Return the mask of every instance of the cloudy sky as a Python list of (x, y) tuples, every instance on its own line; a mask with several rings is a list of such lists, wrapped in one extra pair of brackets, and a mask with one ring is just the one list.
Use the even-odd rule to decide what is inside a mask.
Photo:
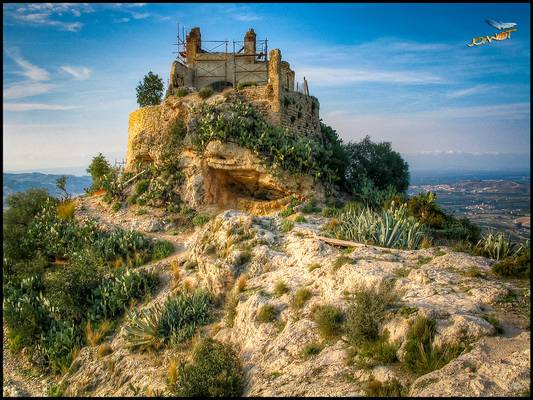
[[(319, 98), (322, 119), (335, 128), (345, 141), (358, 140), (368, 134), (375, 141), (389, 141), (415, 168), (444, 168), (453, 165), (462, 168), (508, 168), (529, 166), (530, 139), (530, 4), (432, 4), (142, 4), (40, 4), (9, 4), (3, 6), (3, 163), (4, 171), (63, 169), (67, 172), (81, 172), (95, 154), (102, 152), (112, 160), (125, 158), (128, 115), (136, 106), (135, 86), (150, 69), (167, 80), (175, 48), (177, 22), (189, 28), (200, 26), (204, 40), (241, 40), (248, 27), (254, 27), (259, 39), (268, 38), (270, 48), (280, 48), (284, 59), (289, 61), (300, 82), (306, 76), (312, 94)], [(473, 37), (493, 34), (496, 30), (485, 23), (486, 18), (517, 23), (517, 30), (510, 39), (471, 48), (467, 46)]]

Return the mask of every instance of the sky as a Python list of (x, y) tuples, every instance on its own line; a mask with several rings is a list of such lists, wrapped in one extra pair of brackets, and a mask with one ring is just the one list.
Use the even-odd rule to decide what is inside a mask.
[[(177, 22), (188, 30), (199, 25), (204, 40), (241, 40), (248, 28), (253, 27), (259, 39), (268, 39), (269, 49), (279, 48), (300, 82), (306, 77), (311, 94), (319, 98), (321, 119), (336, 129), (343, 141), (357, 141), (368, 135), (375, 141), (388, 141), (409, 163), (412, 169), (487, 169), (530, 168), (530, 4), (264, 4), (260, 3), (148, 4), (143, 3), (75, 4), (24, 3), (3, 5), (3, 167), (5, 172), (34, 171), (81, 174), (94, 155), (101, 152), (112, 162), (126, 157), (128, 114), (137, 108), (135, 86), (150, 69), (167, 82), (171, 64), (175, 57)], [(467, 47), (473, 37), (495, 34), (496, 30), (484, 21), (489, 18), (518, 24), (510, 39), (474, 47)]]

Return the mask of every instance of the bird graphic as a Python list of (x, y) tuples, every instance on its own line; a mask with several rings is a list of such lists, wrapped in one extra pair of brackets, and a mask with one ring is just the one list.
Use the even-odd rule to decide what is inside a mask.
[(486, 23), (495, 28), (499, 30), (514, 28), (517, 24), (512, 22), (506, 23), (500, 21), (496, 21), (491, 19), (487, 19), (486, 22)]

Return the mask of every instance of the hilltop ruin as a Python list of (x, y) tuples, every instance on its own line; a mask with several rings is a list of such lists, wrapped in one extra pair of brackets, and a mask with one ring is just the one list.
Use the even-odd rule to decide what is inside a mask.
[[(304, 137), (317, 142), (321, 139), (321, 130), (318, 99), (308, 94), (307, 83), (295, 86), (295, 74), (288, 62), (283, 61), (279, 49), (267, 50), (267, 41), (257, 41), (253, 28), (246, 33), (242, 42), (233, 42), (233, 51), (228, 51), (228, 41), (217, 41), (214, 49), (208, 50), (204, 45), (213, 42), (202, 42), (200, 28), (193, 28), (186, 36), (182, 49), (172, 64), (166, 98), (160, 105), (144, 107), (130, 114), (126, 171), (138, 171), (140, 166), (160, 162), (165, 140), (178, 122), (184, 123), (189, 133), (197, 124), (196, 111), (206, 104), (218, 107), (222, 104), (239, 102), (253, 107), (268, 124), (285, 130), (292, 135)], [(190, 141), (186, 139), (177, 157), (184, 169), (185, 182), (181, 189), (180, 196), (193, 207), (212, 204), (224, 208), (230, 207), (265, 211), (282, 206), (291, 195), (323, 197), (323, 188), (307, 176), (291, 177), (282, 170), (273, 174), (265, 169), (261, 157), (247, 148), (230, 143), (211, 142), (201, 158), (191, 150)], [(216, 94), (205, 101), (197, 93), (204, 88), (209, 88)]]

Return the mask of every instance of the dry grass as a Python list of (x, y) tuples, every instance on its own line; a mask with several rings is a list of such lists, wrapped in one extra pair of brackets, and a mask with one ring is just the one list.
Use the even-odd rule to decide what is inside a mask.
[(57, 212), (58, 218), (64, 220), (73, 218), (76, 207), (74, 200), (67, 200), (65, 201), (60, 203), (57, 207)]
[(175, 386), (177, 382), (177, 371), (178, 363), (177, 359), (172, 359), (170, 362), (167, 372), (167, 381), (170, 386)]
[(236, 289), (237, 293), (239, 293), (243, 292), (245, 288), (247, 283), (247, 279), (246, 275), (241, 275), (237, 281), (236, 285)]
[(88, 322), (85, 328), (86, 338), (87, 342), (92, 346), (96, 346), (105, 335), (110, 329), (111, 325), (110, 321), (106, 320), (99, 325), (98, 329), (94, 330), (90, 322)]
[(179, 264), (177, 260), (172, 260), (170, 264), (171, 270), (172, 271), (173, 285), (174, 288), (178, 286), (180, 282), (181, 276), (181, 272), (179, 266)]
[(106, 343), (102, 344), (98, 347), (97, 355), (99, 359), (110, 354), (114, 351), (113, 350), (110, 344)]

